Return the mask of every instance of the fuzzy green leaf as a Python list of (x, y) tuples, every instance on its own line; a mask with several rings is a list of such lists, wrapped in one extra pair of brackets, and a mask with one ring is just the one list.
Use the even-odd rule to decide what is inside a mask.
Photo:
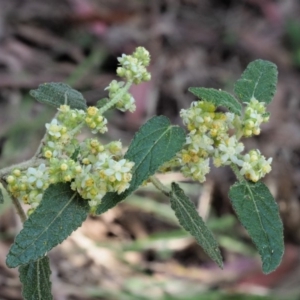
[(233, 184), (229, 192), (229, 196), (239, 219), (248, 232), (259, 252), (262, 259), (263, 272), (267, 274), (275, 270), (280, 263), (284, 252), (283, 227), (279, 214), (278, 207), (267, 186), (260, 182), (256, 183), (245, 182)]
[(178, 184), (172, 182), (172, 189), (170, 195), (171, 206), (182, 227), (190, 233), (202, 247), (207, 254), (212, 259), (218, 264), (220, 268), (224, 268), (223, 267), (222, 257), (218, 245), (213, 235), (199, 215), (194, 205), (190, 200), (184, 193), (184, 191), (180, 188)]
[(238, 98), (243, 102), (250, 102), (251, 99), (254, 98), (261, 102), (269, 103), (271, 102), (276, 91), (277, 79), (278, 72), (276, 65), (268, 61), (262, 60), (255, 60), (249, 64), (239, 80), (236, 83), (234, 87), (234, 91)]
[(224, 91), (217, 90), (212, 88), (208, 88), (190, 87), (188, 90), (200, 99), (204, 101), (210, 102), (216, 105), (217, 106), (221, 106), (225, 107), (233, 113), (239, 115), (241, 115), (241, 104), (230, 94)]
[(99, 100), (98, 100), (96, 104), (96, 107), (100, 109), (106, 105), (110, 102), (109, 98), (103, 98)]
[(42, 257), (55, 246), (65, 240), (72, 232), (78, 228), (87, 217), (89, 210), (88, 202), (80, 197), (79, 194), (70, 189), (68, 183), (60, 183), (50, 186), (44, 193), (43, 198), (40, 204), (34, 212), (25, 222), (23, 228), (16, 238), (14, 243), (11, 248), (6, 260), (8, 267), (16, 267), (23, 264), (27, 264)]
[(163, 116), (157, 116), (152, 118), (141, 127), (134, 137), (125, 156), (125, 158), (135, 163), (132, 173), (133, 174), (130, 186), (126, 191), (119, 195), (116, 193), (107, 193), (104, 197), (96, 212), (98, 215), (105, 212), (119, 203), (134, 191), (146, 180), (158, 170), (158, 168), (168, 161), (172, 159), (175, 155), (182, 147), (185, 141), (185, 133), (183, 129), (177, 126), (173, 126), (167, 118)]
[(64, 83), (45, 83), (39, 85), (38, 89), (32, 90), (30, 91), (30, 95), (40, 102), (51, 105), (57, 108), (61, 105), (66, 104), (70, 106), (71, 108), (76, 109), (86, 110), (87, 107), (86, 102), (81, 93), (73, 89), (68, 85)]
[(80, 147), (77, 147), (73, 153), (70, 158), (75, 161), (79, 160), (78, 159), (78, 155), (80, 154)]
[(1, 187), (0, 190), (0, 204), (3, 204), (4, 202), (4, 198), (3, 193)]
[(46, 256), (42, 258), (28, 264), (20, 266), (19, 270), (20, 276), (20, 280), (23, 286), (22, 289), (22, 294), (25, 300), (52, 300), (50, 276), (51, 272), (49, 262), (49, 258)]

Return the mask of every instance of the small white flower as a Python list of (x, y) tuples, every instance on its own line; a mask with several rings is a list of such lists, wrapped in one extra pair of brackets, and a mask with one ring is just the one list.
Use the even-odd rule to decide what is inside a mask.
[(55, 137), (58, 138), (61, 136), (60, 129), (61, 131), (62, 126), (60, 125), (59, 124), (57, 119), (53, 119), (50, 124), (48, 123), (45, 125), (47, 130), (50, 135)]
[(107, 163), (111, 156), (109, 155), (105, 152), (101, 153), (100, 152), (97, 156), (97, 160), (94, 165), (94, 168), (97, 170), (102, 169), (105, 164)]
[(46, 164), (40, 164), (40, 165), (37, 169), (35, 168), (30, 167), (27, 171), (28, 181), (31, 184), (36, 184), (34, 185), (38, 188), (42, 188), (47, 181), (48, 180), (48, 176), (47, 169), (45, 165)]
[(213, 146), (214, 142), (211, 138), (206, 135), (201, 135), (197, 133), (196, 134), (196, 130), (194, 130), (190, 132), (186, 139), (186, 144), (191, 145), (193, 149), (194, 149), (198, 152), (201, 148), (209, 153), (211, 153), (214, 151), (214, 147)]
[(120, 180), (121, 182), (123, 173), (128, 173), (131, 169), (133, 165), (134, 164), (129, 162), (125, 159), (123, 159), (119, 161), (116, 161), (112, 159), (109, 159), (108, 163), (110, 167), (103, 172), (108, 176), (114, 176), (119, 182)]
[(228, 139), (227, 140), (226, 142), (222, 141), (219, 146), (218, 149), (220, 151), (219, 155), (221, 160), (223, 164), (229, 164), (232, 162), (239, 165), (241, 164), (241, 160), (238, 158), (238, 154), (239, 154), (244, 150), (244, 146), (241, 142), (240, 144), (234, 135)]

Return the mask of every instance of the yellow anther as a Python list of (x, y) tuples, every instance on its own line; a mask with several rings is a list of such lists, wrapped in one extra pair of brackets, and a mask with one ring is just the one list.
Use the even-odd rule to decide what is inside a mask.
[(66, 163), (62, 163), (64, 164), (61, 164), (60, 168), (62, 171), (66, 171), (68, 169), (68, 165)]
[(98, 173), (100, 178), (105, 179), (107, 176), (104, 171), (105, 170), (100, 170)]
[(97, 126), (95, 122), (93, 122), (89, 124), (89, 127), (93, 129), (97, 127), (95, 126)]
[(192, 159), (190, 155), (188, 154), (183, 154), (182, 157), (182, 161), (185, 163), (189, 163), (191, 160)]
[(122, 178), (124, 182), (129, 182), (132, 178), (132, 174), (130, 173), (124, 173), (122, 177)]
[(103, 120), (104, 119), (103, 116), (98, 116), (96, 120), (97, 120), (97, 122), (101, 123)]
[(254, 128), (252, 131), (254, 135), (259, 135), (261, 131), (260, 128), (256, 127), (258, 128)]
[(86, 123), (89, 124), (93, 121), (92, 120), (90, 117), (86, 117), (85, 120)]
[(116, 180), (115, 176), (111, 175), (113, 176), (109, 176), (109, 181), (111, 182), (115, 182)]
[(90, 178), (86, 180), (85, 183), (86, 186), (89, 187), (93, 186), (94, 182), (95, 181), (91, 178)]
[(82, 169), (81, 166), (76, 166), (75, 169), (76, 174), (77, 173), (81, 173)]
[(98, 110), (98, 108), (93, 106), (89, 107), (87, 110), (87, 114), (90, 116), (95, 116), (97, 114)]
[(44, 156), (49, 159), (52, 157), (52, 151), (48, 150), (46, 152), (45, 150)]
[(82, 161), (82, 163), (86, 165), (90, 164), (90, 160), (88, 158), (84, 158)]
[(270, 172), (272, 168), (271, 167), (271, 166), (267, 164), (268, 165), (264, 165), (262, 168), (262, 170), (265, 174)]
[(17, 177), (19, 177), (21, 175), (21, 171), (19, 169), (15, 169), (13, 172), (13, 174)]
[(6, 179), (9, 184), (13, 183), (15, 181), (15, 177), (11, 175), (6, 178), (8, 179)]
[(72, 177), (70, 175), (66, 175), (64, 178), (64, 181), (68, 182), (71, 181)]
[(99, 145), (99, 143), (96, 139), (92, 139), (90, 142), (90, 145), (95, 148)]

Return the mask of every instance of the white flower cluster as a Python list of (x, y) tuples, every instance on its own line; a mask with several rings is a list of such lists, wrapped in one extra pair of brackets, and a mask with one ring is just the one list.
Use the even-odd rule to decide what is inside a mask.
[(122, 153), (122, 144), (118, 141), (103, 145), (96, 139), (87, 139), (79, 144), (77, 136), (84, 125), (88, 127), (93, 134), (107, 132), (107, 119), (103, 116), (104, 112), (113, 107), (123, 111), (129, 110), (131, 112), (135, 110), (135, 100), (128, 91), (131, 84), (136, 84), (152, 79), (146, 68), (150, 62), (150, 54), (144, 47), (138, 47), (132, 55), (123, 55), (118, 59), (120, 66), (117, 70), (117, 74), (126, 79), (127, 83), (113, 80), (106, 89), (109, 91), (109, 101), (100, 108), (93, 106), (88, 107), (86, 111), (79, 109), (73, 109), (67, 104), (61, 105), (56, 116), (50, 123), (46, 124), (46, 135), (42, 142), (41, 152), (37, 156), (42, 156), (43, 162), (36, 168), (30, 167), (26, 170), (15, 169), (6, 179), (8, 186), (8, 191), (15, 197), (22, 199), (26, 204), (30, 204), (32, 208), (29, 213), (39, 205), (44, 191), (50, 184), (61, 182), (69, 182), (72, 189), (80, 194), (82, 198), (88, 200), (93, 212), (99, 204), (104, 195), (108, 192), (115, 192), (119, 194), (128, 189), (132, 176), (132, 170), (134, 163), (125, 159)]
[(266, 114), (266, 109), (265, 105), (254, 98), (253, 97), (247, 106), (244, 113), (243, 126), (243, 134), (245, 137), (249, 137), (255, 135), (259, 135), (260, 133), (260, 125), (263, 123), (268, 122), (269, 118), (269, 114), (267, 112)]
[(23, 200), (25, 204), (30, 204), (33, 209), (37, 207), (41, 201), (44, 190), (49, 186), (49, 176), (47, 172), (47, 168), (45, 164), (40, 164), (39, 168), (35, 168), (29, 167), (26, 172), (22, 172), (18, 169), (15, 169), (7, 178), (8, 187), (8, 191), (14, 196)]
[[(209, 159), (212, 158), (216, 167), (235, 164), (240, 168), (240, 174), (244, 176), (251, 181), (256, 182), (261, 178), (271, 171), (271, 166), (272, 158), (267, 159), (257, 150), (252, 150), (247, 154), (243, 155), (244, 144), (240, 142), (238, 136), (250, 137), (254, 134), (259, 134), (261, 123), (268, 121), (268, 115), (266, 114), (265, 105), (255, 99), (251, 99), (251, 101), (247, 104), (243, 118), (231, 113), (216, 112), (216, 108), (214, 104), (204, 101), (192, 102), (190, 109), (180, 111), (183, 122), (187, 127), (189, 131), (184, 148), (177, 156), (177, 164), (182, 165), (182, 172), (186, 177), (190, 177), (204, 183), (206, 174), (210, 172)], [(235, 134), (228, 134), (231, 129), (235, 129)]]
[[(61, 182), (71, 182), (71, 188), (79, 193), (83, 199), (88, 200), (92, 210), (93, 210), (100, 204), (103, 197), (107, 192), (116, 192), (120, 194), (128, 188), (132, 177), (131, 171), (134, 163), (124, 159), (121, 152), (122, 148), (122, 144), (118, 141), (103, 145), (97, 139), (87, 139), (79, 145), (78, 156), (74, 159), (67, 157), (64, 152), (63, 157), (50, 157), (46, 164), (42, 163), (36, 168), (29, 167), (26, 171), (14, 170), (12, 174), (7, 177), (8, 189), (12, 195), (23, 200), (25, 204), (30, 204), (34, 210), (41, 201), (44, 190), (51, 184)], [(54, 147), (54, 151), (58, 152)]]

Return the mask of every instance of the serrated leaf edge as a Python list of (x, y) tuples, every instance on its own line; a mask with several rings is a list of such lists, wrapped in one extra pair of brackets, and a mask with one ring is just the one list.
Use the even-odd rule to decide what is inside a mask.
[[(216, 256), (219, 256), (219, 259), (213, 259), (218, 265), (222, 270), (223, 268), (223, 263), (221, 255), (215, 248), (210, 246), (209, 248), (210, 248), (212, 252), (216, 253)], [(175, 214), (181, 226), (193, 236), (190, 229), (189, 228), (185, 228), (182, 223), (180, 219), (176, 210), (174, 209)], [(171, 193), (179, 200), (177, 201), (184, 210), (188, 216), (188, 213), (185, 207), (181, 202), (180, 200), (172, 190)], [(194, 226), (196, 228), (198, 227), (193, 218), (191, 218)], [(202, 235), (203, 239), (207, 240), (203, 234)], [(172, 208), (173, 204), (171, 201), (171, 206)], [(207, 254), (211, 257), (208, 253)], [(210, 243), (207, 244), (210, 245)], [(201, 219), (200, 215), (199, 216)]]
[[(10, 252), (9, 253), (6, 260), (6, 264), (11, 268), (17, 267), (24, 264), (22, 264), (20, 263), (15, 265), (15, 264), (13, 265), (9, 263), (9, 259), (10, 255), (14, 257), (18, 257), (22, 255), (35, 241), (39, 239), (41, 235), (45, 233), (57, 218), (60, 214), (61, 215), (65, 208), (69, 206), (69, 205), (73, 200), (76, 196), (77, 194), (75, 191), (73, 195), (69, 200), (64, 206), (62, 210), (56, 216), (50, 224), (42, 231), (40, 235), (36, 237), (34, 241), (31, 243), (25, 248), (23, 248), (23, 251), (18, 253), (18, 256)], [(36, 257), (35, 259), (32, 259), (25, 263), (27, 264), (36, 261), (37, 259)], [(43, 256), (39, 256), (38, 258), (39, 259)], [(64, 192), (60, 194), (64, 194), (66, 192)], [(59, 244), (63, 242), (64, 240), (59, 243)], [(74, 231), (73, 229), (72, 233)]]

